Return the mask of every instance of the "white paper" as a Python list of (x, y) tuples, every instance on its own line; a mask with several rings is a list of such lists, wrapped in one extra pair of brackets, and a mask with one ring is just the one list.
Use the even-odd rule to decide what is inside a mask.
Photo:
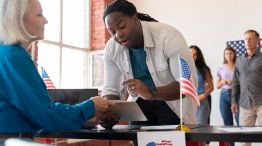
[(120, 121), (147, 121), (147, 119), (142, 111), (136, 102), (137, 101), (126, 101), (120, 100), (114, 100), (116, 101), (112, 101), (116, 103), (116, 104), (120, 109), (119, 111), (115, 111), (120, 115)]
[(179, 126), (177, 125), (164, 125), (160, 126), (143, 126), (142, 125), (141, 130), (164, 130), (175, 129)]
[(138, 132), (137, 134), (138, 146), (151, 146), (155, 145), (176, 146), (185, 146), (186, 143), (185, 138), (185, 132), (183, 131), (163, 131), (159, 132)]
[(217, 128), (217, 129), (228, 132), (262, 132), (262, 127), (221, 127)]

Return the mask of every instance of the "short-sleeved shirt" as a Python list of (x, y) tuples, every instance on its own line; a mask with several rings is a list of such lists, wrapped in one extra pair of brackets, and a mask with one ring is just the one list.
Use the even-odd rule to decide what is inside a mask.
[[(219, 79), (224, 80), (231, 80), (232, 82), (233, 78), (233, 74), (234, 70), (230, 70), (230, 69), (225, 66), (227, 65), (224, 65), (218, 69), (217, 75)], [(224, 89), (232, 89), (232, 85), (231, 85), (226, 84), (221, 87)]]

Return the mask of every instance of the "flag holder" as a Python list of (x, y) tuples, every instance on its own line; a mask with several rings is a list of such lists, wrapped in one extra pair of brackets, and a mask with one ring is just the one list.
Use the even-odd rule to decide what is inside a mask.
[(181, 124), (181, 122), (175, 130), (183, 131), (187, 132), (191, 131), (189, 127), (188, 128), (185, 124)]

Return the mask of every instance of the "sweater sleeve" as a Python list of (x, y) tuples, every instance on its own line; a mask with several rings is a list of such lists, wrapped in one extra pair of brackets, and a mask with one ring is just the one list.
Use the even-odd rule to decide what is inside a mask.
[(1, 86), (0, 92), (7, 101), (30, 122), (35, 125), (44, 130), (49, 131), (55, 131), (76, 129), (80, 128), (84, 125), (85, 121), (93, 117), (95, 113), (95, 109), (94, 104), (92, 100), (88, 100), (79, 104), (73, 105), (64, 104), (58, 103), (52, 103), (48, 94), (46, 87), (35, 66), (29, 55), (22, 51), (5, 56), (2, 60), (0, 80), (1, 80), (0, 86)]

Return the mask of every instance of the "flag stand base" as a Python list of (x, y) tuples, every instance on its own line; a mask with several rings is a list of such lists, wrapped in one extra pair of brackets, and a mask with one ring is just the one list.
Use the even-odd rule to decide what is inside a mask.
[(191, 130), (184, 124), (179, 124), (179, 125), (176, 129), (176, 130), (189, 132)]

